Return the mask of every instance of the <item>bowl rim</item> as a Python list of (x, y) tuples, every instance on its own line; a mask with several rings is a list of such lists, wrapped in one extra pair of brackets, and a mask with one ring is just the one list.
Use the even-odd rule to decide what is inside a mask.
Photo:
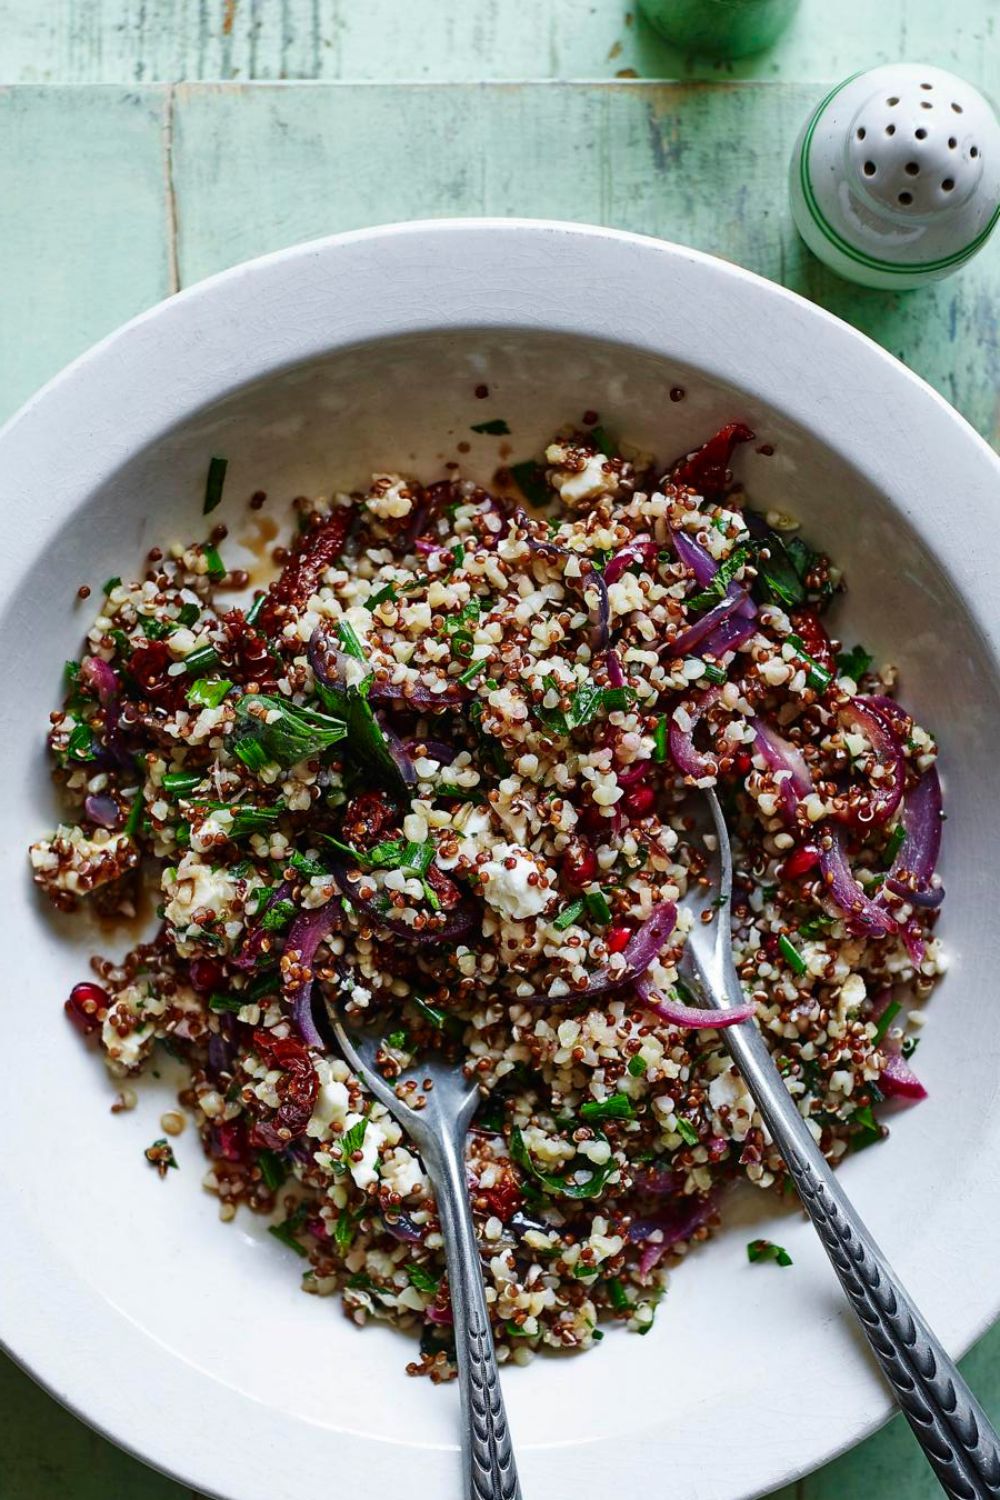
[[(800, 296), (728, 262), (666, 241), (594, 226), (529, 219), (444, 219), (385, 225), (307, 242), (237, 265), (159, 303), (84, 353), (33, 396), (0, 430), (0, 500), (9, 518), (9, 543), (0, 559), (0, 587), (15, 584), (63, 524), (67, 509), (140, 450), (206, 407), (251, 383), (338, 350), (405, 334), (476, 328), (565, 333), (667, 356), (742, 388), (806, 429), (821, 430), (824, 443), (856, 468), (858, 425), (878, 398), (880, 451), (864, 469), (959, 586), (995, 663), (1000, 663), (1000, 609), (989, 607), (990, 551), (960, 545), (964, 527), (986, 522), (1000, 481), (1000, 458), (944, 399), (868, 337)], [(286, 1453), (290, 1426), (285, 1414), (254, 1404), (255, 1438), (240, 1460), (217, 1453), (211, 1432), (238, 1429), (247, 1399), (161, 1348), (54, 1257), (47, 1263), (35, 1240), (29, 1250), (10, 1211), (0, 1217), (0, 1251), (7, 1273), (0, 1343), (16, 1362), (75, 1414), (126, 1450), (201, 1492), (250, 1500), (270, 1492), (266, 1455)], [(792, 1480), (861, 1440), (885, 1421), (894, 1407), (869, 1370), (866, 1415), (832, 1438), (812, 1429), (804, 1448), (777, 1470), (774, 1450), (743, 1449), (738, 1487), (726, 1490), (727, 1500), (746, 1500)], [(986, 1293), (973, 1307), (954, 1297), (937, 1326), (951, 1353), (962, 1353), (1000, 1314), (1000, 1278), (991, 1282), (993, 1209), (1000, 1213), (1000, 1183), (985, 1190), (962, 1251), (970, 1279)], [(353, 1435), (336, 1437), (341, 1477), (372, 1488), (399, 1463), (399, 1445)], [(133, 1388), (156, 1392), (156, 1401), (120, 1403), (90, 1389), (87, 1349), (100, 1339)], [(643, 1434), (641, 1467), (587, 1444), (587, 1462), (593, 1475), (641, 1483), (661, 1437)], [(521, 1472), (532, 1489), (562, 1493), (566, 1448), (529, 1448)], [(451, 1449), (421, 1449), (428, 1495), (447, 1491), (453, 1482)], [(916, 499), (892, 501), (893, 478), (901, 471), (918, 479)], [(183, 1456), (159, 1417), (168, 1405), (187, 1435)], [(650, 310), (672, 307), (669, 349)], [(1000, 1113), (990, 1127), (1000, 1146)]]

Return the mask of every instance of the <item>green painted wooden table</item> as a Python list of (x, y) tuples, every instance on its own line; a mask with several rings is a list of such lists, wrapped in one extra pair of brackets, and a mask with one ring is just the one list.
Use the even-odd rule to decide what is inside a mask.
[[(887, 295), (850, 288), (812, 261), (791, 228), (783, 179), (798, 124), (828, 82), (860, 67), (898, 58), (941, 62), (1000, 96), (997, 0), (952, 0), (942, 49), (940, 0), (804, 0), (798, 20), (773, 51), (728, 67), (676, 55), (616, 0), (0, 0), (0, 420), (92, 341), (172, 291), (247, 257), (331, 231), (412, 217), (487, 213), (548, 216), (604, 223), (685, 241), (782, 281), (858, 325), (935, 385), (992, 441), (1000, 443), (1000, 237), (957, 277), (917, 292)], [(12, 1366), (0, 1361), (0, 1500), (179, 1500), (186, 1492), (90, 1433)], [(772, 1500), (929, 1500), (939, 1492), (899, 1418), (873, 1440)], [(967, 1373), (1000, 1419), (1000, 1334), (997, 1330), (966, 1358)]]

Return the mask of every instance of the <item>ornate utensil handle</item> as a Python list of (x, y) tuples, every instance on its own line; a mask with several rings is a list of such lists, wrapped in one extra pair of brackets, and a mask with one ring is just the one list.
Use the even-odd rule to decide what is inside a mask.
[(425, 1164), (433, 1182), (445, 1245), (454, 1322), (462, 1414), (462, 1439), (465, 1500), (522, 1500), (501, 1389), (465, 1175), (464, 1157), (460, 1141), (447, 1141), (440, 1150), (425, 1154)]
[(726, 1028), (721, 1034), (787, 1166), (803, 1204), (814, 1225), (897, 1400), (946, 1493), (955, 1500), (996, 1500), (1000, 1495), (1000, 1438), (957, 1368), (917, 1310), (830, 1169), (784, 1085), (762, 1036), (752, 1022)]

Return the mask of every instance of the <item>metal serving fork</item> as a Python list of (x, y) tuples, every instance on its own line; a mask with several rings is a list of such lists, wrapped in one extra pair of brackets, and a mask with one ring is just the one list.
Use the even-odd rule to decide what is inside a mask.
[[(785, 1086), (760, 1031), (751, 1019), (722, 1029), (721, 1036), (787, 1166), (802, 1203), (816, 1229), (881, 1368), (945, 1493), (957, 1500), (995, 1500), (1000, 1494), (1000, 1439), (982, 1407), (900, 1283), (820, 1151)], [(744, 1004), (744, 996), (733, 960), (730, 915), (732, 860), (727, 827), (715, 793), (708, 789), (694, 818), (698, 831), (715, 835), (716, 847), (709, 849), (709, 884), (694, 885), (682, 904), (695, 915), (680, 970), (703, 1004), (718, 1011)], [(702, 913), (712, 911), (712, 920), (703, 922)]]
[[(412, 1080), (427, 1102), (419, 1111), (402, 1101), (374, 1064), (378, 1044), (371, 1038), (348, 1032), (332, 1006), (327, 1006), (330, 1022), (343, 1055), (370, 1092), (387, 1107), (417, 1147), (433, 1187), (444, 1240), (453, 1315), (462, 1418), (462, 1445), (465, 1500), (522, 1500), (501, 1389), (466, 1178), (463, 1144), (479, 1098), (478, 1085), (465, 1080), (461, 1067), (433, 1057), (422, 1059), (419, 1068), (403, 1074), (396, 1084)], [(424, 1078), (431, 1080), (431, 1089), (421, 1087)]]

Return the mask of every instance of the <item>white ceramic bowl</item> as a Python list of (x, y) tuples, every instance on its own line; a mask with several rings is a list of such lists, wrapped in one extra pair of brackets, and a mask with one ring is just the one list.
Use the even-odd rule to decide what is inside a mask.
[[(5, 519), (0, 661), (4, 715), (4, 1079), (0, 1108), (0, 1330), (11, 1352), (60, 1399), (117, 1441), (198, 1489), (238, 1500), (264, 1500), (322, 1490), (437, 1500), (457, 1494), (456, 1391), (406, 1379), (407, 1343), (387, 1328), (354, 1329), (337, 1308), (298, 1291), (299, 1264), (248, 1215), (225, 1227), (200, 1187), (203, 1165), (192, 1131), (179, 1141), (180, 1171), (161, 1182), (141, 1160), (170, 1092), (164, 1079), (130, 1116), (108, 1114), (113, 1087), (61, 1015), (61, 1001), (104, 937), (46, 913), (29, 883), (24, 848), (55, 816), (42, 739), (64, 658), (75, 654), (93, 605), (75, 602), (77, 585), (133, 570), (150, 544), (202, 534), (201, 502), (208, 455), (229, 455), (225, 518), (235, 522), (236, 499), (261, 486), (277, 500), (362, 482), (375, 465), (433, 474), (468, 439), (467, 473), (489, 477), (501, 442), (468, 432), (486, 413), (508, 419), (517, 456), (532, 454), (555, 425), (595, 407), (608, 425), (669, 459), (735, 416), (750, 422), (775, 456), (745, 451), (739, 467), (758, 503), (792, 509), (844, 567), (852, 589), (841, 609), (842, 634), (899, 663), (905, 699), (941, 738), (947, 795), (945, 934), (954, 956), (918, 1057), (930, 1100), (898, 1118), (890, 1143), (847, 1161), (843, 1179), (946, 1344), (960, 1352), (988, 1325), (1000, 1303), (994, 1227), (1000, 1220), (1000, 1057), (994, 988), (1000, 953), (993, 875), (1000, 832), (1000, 778), (995, 748), (1000, 672), (995, 533), (999, 462), (940, 398), (875, 345), (808, 303), (725, 263), (651, 240), (573, 226), (503, 221), (417, 224), (337, 237), (239, 267), (154, 309), (69, 368), (0, 433), (0, 511)], [(762, 1196), (737, 1204), (724, 1232), (678, 1271), (649, 1338), (611, 1331), (597, 1351), (575, 1359), (542, 1358), (504, 1378), (526, 1495), (562, 1500), (667, 1492), (695, 1500), (731, 1500), (768, 1491), (853, 1443), (885, 1419), (890, 1407), (819, 1246), (802, 1220)], [(745, 1240), (763, 1232), (791, 1249), (793, 1269), (746, 1265)]]

